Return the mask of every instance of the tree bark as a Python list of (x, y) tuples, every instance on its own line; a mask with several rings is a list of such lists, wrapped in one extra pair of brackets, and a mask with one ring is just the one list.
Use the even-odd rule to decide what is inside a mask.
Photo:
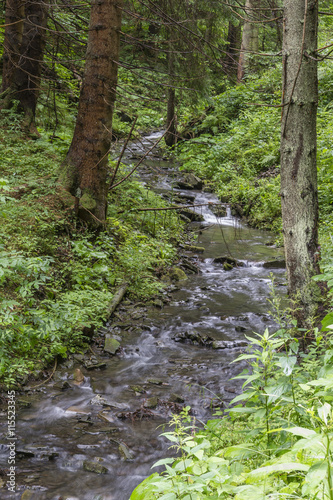
[(6, 0), (5, 23), (4, 47), (3, 58), (3, 63), (2, 86), (1, 91), (2, 93), (12, 86), (15, 68), (17, 67), (22, 39), (24, 14), (24, 2), (16, 0)]
[(253, 66), (251, 53), (258, 52), (258, 24), (250, 21), (254, 20), (254, 7), (258, 4), (256, 4), (255, 0), (246, 0), (246, 2), (244, 10), (246, 18), (243, 29), (242, 36), (241, 49), (238, 64), (237, 78), (237, 82), (240, 83), (243, 79), (247, 70), (248, 72)]
[[(5, 39), (4, 45), (5, 49), (2, 90), (6, 93), (2, 106), (9, 108), (14, 100), (19, 101), (19, 110), (24, 113), (23, 127), (33, 136), (39, 136), (35, 123), (36, 106), (40, 87), (41, 66), (45, 47), (45, 35), (47, 23), (48, 5), (42, 0), (32, 0), (16, 4), (14, 0), (9, 0), (6, 9), (6, 24), (8, 19), (9, 23), (15, 23), (10, 26), (6, 26)], [(22, 33), (22, 16), (24, 17)]]
[(299, 326), (306, 327), (311, 326), (311, 319), (316, 315), (321, 296), (320, 287), (310, 278), (319, 273), (319, 253), (317, 227), (318, 221), (317, 172), (316, 163), (316, 121), (318, 93), (316, 50), (317, 44), (318, 5), (317, 0), (284, 0), (283, 74), (283, 108), (281, 128), (281, 193), (283, 229), (289, 293)]
[(240, 40), (241, 28), (240, 24), (236, 25), (231, 21), (229, 21), (228, 29), (227, 42), (226, 53), (223, 59), (223, 65), (226, 72), (230, 77), (236, 77), (238, 70), (238, 54), (240, 46)]
[(76, 125), (71, 145), (69, 149), (63, 169), (62, 181), (67, 189), (78, 200), (77, 213), (79, 218), (86, 221), (95, 228), (101, 228), (105, 223), (107, 204), (107, 166), (112, 137), (112, 118), (116, 92), (122, 10), (122, 0), (93, 0), (91, 4), (91, 11), (84, 77), (80, 97)]

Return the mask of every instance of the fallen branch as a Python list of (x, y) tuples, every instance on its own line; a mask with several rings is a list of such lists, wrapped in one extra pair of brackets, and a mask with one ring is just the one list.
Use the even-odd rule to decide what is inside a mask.
[(107, 317), (110, 317), (114, 312), (117, 307), (120, 303), (124, 296), (126, 292), (128, 287), (128, 283), (124, 282), (119, 288), (113, 297), (107, 309)]
[[(128, 211), (157, 211), (176, 210), (182, 210), (186, 208), (192, 208), (206, 206), (223, 206), (225, 205), (221, 203), (217, 203), (210, 202), (206, 203), (192, 205), (183, 205), (167, 207), (157, 208), (132, 208)], [(117, 212), (119, 213), (123, 213), (126, 211), (124, 210)]]

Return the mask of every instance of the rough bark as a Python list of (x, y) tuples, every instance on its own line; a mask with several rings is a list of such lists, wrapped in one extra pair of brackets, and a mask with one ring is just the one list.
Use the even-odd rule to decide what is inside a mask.
[[(10, 107), (14, 99), (19, 101), (19, 109), (24, 115), (23, 127), (34, 136), (38, 136), (35, 121), (36, 106), (40, 87), (41, 66), (45, 47), (45, 29), (47, 24), (48, 4), (42, 0), (32, 0), (16, 4), (9, 0), (6, 9), (6, 20), (14, 24), (6, 27), (4, 48), (5, 47), (2, 91), (5, 91), (5, 97), (2, 103), (2, 107)], [(22, 15), (24, 19), (22, 32)]]
[(18, 62), (22, 39), (24, 11), (24, 2), (16, 0), (6, 0), (5, 23), (5, 32), (4, 41), (2, 85), (1, 92), (5, 92), (9, 88), (10, 88), (13, 82), (14, 72)]
[(257, 2), (254, 0), (246, 0), (245, 8), (244, 8), (246, 19), (243, 27), (241, 49), (238, 63), (237, 80), (239, 84), (244, 78), (246, 72), (250, 70), (253, 66), (251, 54), (252, 54), (258, 51), (258, 24), (252, 21), (256, 21), (253, 8), (257, 7)]
[(84, 77), (80, 97), (76, 125), (71, 145), (69, 149), (63, 169), (62, 181), (67, 189), (77, 200), (77, 216), (97, 228), (104, 226), (107, 207), (107, 168), (108, 158), (112, 137), (112, 117), (116, 93), (122, 8), (122, 0), (93, 0), (91, 4), (91, 11)]
[(316, 51), (317, 45), (318, 5), (316, 0), (284, 0), (283, 74), (283, 108), (281, 130), (281, 196), (284, 240), (289, 292), (299, 326), (310, 326), (310, 319), (316, 315), (321, 294), (317, 284), (312, 281), (312, 276), (319, 273), (319, 253), (317, 232), (318, 220), (317, 176), (316, 159), (316, 120), (318, 93)]

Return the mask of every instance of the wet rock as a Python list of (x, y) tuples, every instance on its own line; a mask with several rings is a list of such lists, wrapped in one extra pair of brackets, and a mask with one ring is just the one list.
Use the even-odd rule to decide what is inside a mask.
[(79, 368), (76, 368), (74, 372), (73, 379), (74, 377), (74, 384), (76, 385), (80, 385), (84, 380), (84, 376), (82, 372)]
[(206, 248), (193, 245), (189, 245), (185, 244), (186, 245), (183, 245), (184, 250), (193, 252), (194, 253), (202, 253), (206, 250), (204, 249)]
[(91, 399), (90, 404), (95, 405), (97, 405), (108, 406), (108, 401), (103, 397), (99, 395), (96, 395), (95, 397)]
[(151, 301), (151, 305), (155, 307), (160, 309), (163, 308), (163, 301), (159, 299), (154, 299), (156, 300)]
[(133, 453), (125, 443), (121, 442), (118, 448), (121, 455), (124, 460), (133, 460), (134, 456), (134, 454)]
[(106, 474), (108, 471), (108, 469), (101, 464), (100, 463), (86, 460), (83, 463), (83, 469), (89, 472), (92, 472), (98, 474)]
[(142, 386), (136, 385), (132, 385), (131, 384), (130, 389), (136, 393), (137, 393), (141, 394), (146, 392), (144, 387)]
[(195, 212), (189, 209), (185, 209), (185, 208), (181, 210), (180, 209), (179, 214), (184, 217), (185, 217), (191, 222), (200, 222), (204, 221), (204, 217), (202, 215)]
[(277, 260), (265, 262), (263, 265), (264, 268), (269, 269), (285, 269), (286, 267), (286, 263), (284, 259), (280, 259), (282, 260)]
[(103, 411), (98, 413), (98, 417), (102, 420), (108, 423), (112, 423), (114, 422), (114, 418), (113, 415), (109, 412), (108, 412)]
[(227, 213), (227, 209), (226, 206), (222, 205), (211, 205), (209, 207), (212, 213), (218, 217), (226, 217)]
[(65, 410), (67, 411), (65, 412), (70, 412), (79, 414), (88, 415), (90, 414), (90, 411), (85, 408), (84, 408), (77, 406), (71, 406)]
[(244, 263), (235, 259), (231, 257), (225, 256), (221, 256), (214, 258), (213, 262), (219, 264), (223, 264), (223, 267), (226, 271), (231, 270), (235, 267), (244, 267)]
[(180, 281), (187, 280), (187, 277), (184, 271), (181, 269), (177, 267), (174, 267), (170, 269), (168, 273), (171, 279), (175, 281)]
[(248, 345), (248, 343), (247, 342), (243, 340), (237, 341), (221, 341), (215, 340), (214, 342), (213, 340), (212, 347), (214, 349), (228, 349), (240, 347), (244, 347)]
[(151, 378), (146, 381), (149, 383), (155, 385), (162, 385), (163, 383), (163, 381), (159, 379)]
[(72, 387), (68, 381), (66, 380), (64, 381), (60, 381), (55, 384), (54, 384), (53, 388), (63, 391), (64, 391), (71, 388)]
[(104, 352), (106, 352), (113, 355), (119, 350), (120, 346), (120, 344), (118, 340), (112, 336), (110, 335), (106, 335), (105, 339)]
[(35, 456), (35, 454), (33, 450), (23, 448), (19, 448), (17, 449), (16, 450), (16, 458), (20, 459), (31, 458)]
[(84, 363), (85, 368), (89, 370), (96, 369), (101, 369), (106, 368), (106, 363), (104, 362), (98, 361), (97, 359), (93, 358), (86, 360)]
[(206, 334), (192, 330), (190, 331), (186, 331), (177, 333), (174, 337), (172, 337), (174, 341), (179, 342), (190, 342), (198, 345), (207, 346), (211, 346), (213, 341), (213, 339)]
[(195, 175), (191, 173), (187, 173), (189, 174), (186, 174), (179, 180), (173, 185), (181, 189), (197, 190), (201, 190), (203, 186), (203, 182), (200, 178)]
[(34, 495), (34, 492), (31, 490), (25, 490), (22, 495), (21, 498), (21, 500), (32, 500)]
[(173, 201), (176, 203), (191, 203), (195, 201), (195, 195), (190, 194), (186, 194), (182, 193), (182, 194), (177, 193), (177, 195), (178, 196), (174, 197), (174, 192), (171, 192), (171, 199), (173, 195)]
[(145, 408), (152, 409), (156, 408), (158, 405), (158, 398), (156, 397), (151, 397), (146, 400), (143, 405)]
[(248, 329), (244, 328), (246, 327), (240, 326), (239, 325), (235, 327), (235, 331), (240, 332), (244, 332)]
[(187, 259), (183, 257), (182, 257), (181, 261), (182, 267), (183, 267), (191, 272), (195, 274), (199, 274), (201, 272), (199, 268), (194, 264)]
[(185, 402), (184, 398), (180, 395), (175, 393), (171, 393), (168, 401), (174, 403), (183, 403)]

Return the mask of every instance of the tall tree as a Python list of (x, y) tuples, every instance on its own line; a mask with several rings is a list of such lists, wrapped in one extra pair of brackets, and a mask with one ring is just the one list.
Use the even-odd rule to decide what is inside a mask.
[(77, 215), (94, 227), (99, 228), (105, 223), (107, 204), (107, 192), (108, 158), (112, 137), (112, 117), (116, 93), (118, 66), (122, 9), (122, 0), (92, 0), (85, 68), (82, 88), (80, 95), (77, 119), (73, 137), (63, 169), (62, 181), (67, 189), (77, 199)]
[(9, 107), (14, 99), (19, 101), (19, 108), (24, 114), (24, 126), (31, 134), (37, 134), (35, 122), (36, 105), (40, 87), (41, 67), (44, 51), (48, 9), (47, 3), (42, 0), (30, 0), (23, 2), (12, 0), (8, 0), (6, 8), (6, 23), (12, 26), (6, 26), (4, 46), (4, 58), (2, 91), (5, 98), (2, 103), (2, 107)]
[(316, 121), (318, 94), (316, 50), (317, 44), (318, 4), (317, 0), (284, 0), (283, 72), (283, 84), (281, 148), (281, 193), (283, 228), (289, 292), (291, 298), (295, 306), (294, 314), (298, 321), (299, 326), (309, 326), (309, 318), (315, 317), (321, 294), (317, 284), (313, 282), (312, 276), (319, 273), (318, 260), (319, 256), (317, 228), (318, 224), (317, 176), (316, 159)]
[(241, 48), (238, 65), (237, 80), (240, 83), (243, 79), (247, 70), (251, 67), (251, 58), (253, 58), (253, 53), (258, 52), (258, 36), (259, 36), (257, 20), (255, 12), (256, 12), (255, 7), (259, 5), (258, 0), (246, 0), (244, 11), (246, 17), (243, 28), (242, 37)]

